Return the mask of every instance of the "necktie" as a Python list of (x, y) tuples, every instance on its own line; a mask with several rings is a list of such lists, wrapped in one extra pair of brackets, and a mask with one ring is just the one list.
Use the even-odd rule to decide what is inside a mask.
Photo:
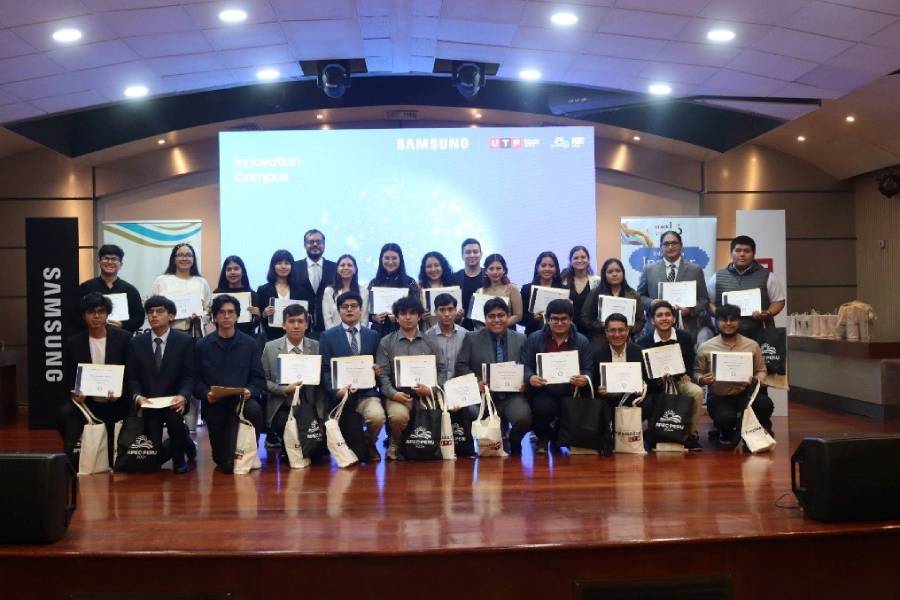
[(668, 282), (674, 282), (676, 277), (676, 268), (675, 264), (670, 264), (667, 279)]
[(321, 281), (321, 276), (320, 265), (317, 263), (312, 263), (309, 267), (309, 277), (311, 286), (314, 292), (317, 292)]
[(157, 337), (153, 340), (156, 346), (154, 352), (154, 358), (157, 369), (159, 369), (161, 366), (163, 354), (162, 353), (162, 344), (163, 340), (159, 337)]
[(351, 336), (350, 341), (350, 347), (352, 355), (359, 355), (360, 350), (357, 335), (357, 327), (352, 327), (348, 329)]
[(494, 341), (495, 345), (495, 354), (496, 362), (499, 363), (505, 362), (504, 360), (502, 343), (500, 338), (496, 338)]
[(297, 347), (295, 346), (291, 348), (291, 353), (297, 354), (301, 354), (302, 353), (300, 349)]

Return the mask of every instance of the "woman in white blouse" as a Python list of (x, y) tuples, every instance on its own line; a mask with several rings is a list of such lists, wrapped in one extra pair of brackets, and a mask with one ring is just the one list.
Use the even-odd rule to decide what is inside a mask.
[(341, 294), (348, 291), (352, 291), (359, 294), (362, 298), (362, 315), (368, 316), (368, 294), (365, 289), (361, 290), (358, 279), (358, 269), (356, 260), (351, 254), (344, 254), (337, 259), (335, 280), (323, 290), (322, 309), (325, 329), (330, 328), (341, 323), (339, 312), (335, 300)]
[[(200, 314), (193, 314), (189, 317), (181, 317), (172, 322), (172, 328), (184, 331), (191, 331), (191, 323), (195, 318), (198, 322), (204, 316), (211, 302), (211, 289), (206, 279), (201, 276), (198, 269), (195, 251), (191, 245), (187, 243), (176, 244), (172, 250), (166, 272), (155, 279), (151, 287), (150, 295), (159, 295), (168, 297), (172, 295), (193, 294), (199, 298), (201, 310)], [(197, 327), (195, 332), (202, 336), (202, 327)]]

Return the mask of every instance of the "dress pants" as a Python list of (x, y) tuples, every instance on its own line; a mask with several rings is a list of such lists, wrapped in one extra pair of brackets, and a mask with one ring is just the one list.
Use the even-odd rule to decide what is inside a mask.
[(147, 435), (156, 443), (158, 448), (162, 448), (162, 430), (165, 425), (169, 438), (170, 450), (172, 455), (173, 467), (178, 467), (185, 464), (185, 453), (188, 445), (193, 443), (189, 436), (188, 429), (183, 415), (171, 408), (164, 409), (145, 409), (142, 413)]
[(698, 425), (702, 410), (702, 405), (704, 397), (704, 392), (702, 388), (690, 381), (689, 377), (685, 375), (676, 380), (676, 387), (679, 395), (690, 397), (692, 400), (693, 409), (690, 435), (696, 438), (699, 434), (698, 429)]
[[(381, 432), (386, 420), (386, 414), (379, 396), (366, 396), (359, 399), (356, 406), (356, 412), (362, 416), (366, 425), (366, 439), (370, 454), (377, 453), (376, 442)], [(408, 412), (407, 414), (407, 423), (408, 421)]]
[[(82, 412), (74, 405), (74, 401), (68, 400), (61, 406), (58, 415), (57, 427), (66, 448), (74, 447), (80, 439), (86, 421)], [(124, 419), (122, 404), (118, 402), (103, 402), (87, 398), (85, 402), (88, 409), (99, 419), (105, 423), (107, 432), (109, 465), (113, 465), (113, 453), (115, 445), (114, 428), (116, 421)]]
[[(739, 426), (738, 416), (745, 408), (750, 396), (746, 392), (741, 394), (732, 396), (718, 396), (710, 394), (707, 400), (707, 406), (710, 416), (723, 439), (733, 439)], [(752, 407), (761, 424), (766, 430), (771, 431), (772, 427), (771, 416), (774, 410), (774, 403), (762, 389), (754, 401)]]
[(495, 393), (491, 395), (501, 419), (503, 433), (509, 429), (509, 441), (510, 447), (514, 452), (518, 453), (521, 447), (522, 439), (532, 427), (532, 409), (524, 395), (516, 393)]
[[(207, 423), (207, 428), (214, 462), (219, 466), (228, 464), (232, 461), (235, 445), (233, 434), (236, 430), (237, 414), (239, 403), (237, 398), (232, 397), (222, 399), (213, 404), (203, 401), (203, 416)], [(257, 443), (264, 424), (264, 418), (262, 409), (257, 401), (251, 398), (244, 403), (244, 418), (252, 424), (255, 430)]]
[(530, 400), (534, 432), (540, 440), (548, 440), (552, 442), (556, 441), (558, 432), (559, 420), (561, 413), (561, 400), (564, 396), (556, 395), (539, 391), (531, 396)]

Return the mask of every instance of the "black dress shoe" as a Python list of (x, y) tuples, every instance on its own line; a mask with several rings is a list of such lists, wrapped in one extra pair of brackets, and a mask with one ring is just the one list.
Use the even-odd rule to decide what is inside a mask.
[(197, 453), (197, 448), (195, 443), (190, 439), (185, 449), (185, 453), (189, 462), (195, 462)]
[(173, 472), (176, 474), (183, 474), (188, 472), (189, 468), (188, 464), (184, 463), (181, 463), (181, 464), (173, 466)]

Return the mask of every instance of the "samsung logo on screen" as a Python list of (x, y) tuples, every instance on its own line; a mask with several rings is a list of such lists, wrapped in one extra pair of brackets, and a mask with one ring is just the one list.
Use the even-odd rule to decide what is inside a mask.
[(398, 138), (396, 141), (396, 149), (399, 151), (431, 151), (468, 150), (470, 145), (469, 139), (464, 137), (452, 137), (442, 138), (431, 137), (427, 138)]

